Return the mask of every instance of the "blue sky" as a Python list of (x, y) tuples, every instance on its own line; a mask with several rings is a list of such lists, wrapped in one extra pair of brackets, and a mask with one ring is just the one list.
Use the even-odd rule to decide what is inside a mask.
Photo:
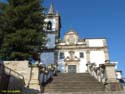
[(63, 37), (64, 33), (68, 31), (71, 28), (78, 32), (81, 38), (99, 38), (103, 37), (107, 38), (107, 40), (109, 48), (110, 60), (119, 62), (118, 66), (118, 70), (119, 69), (123, 71), (123, 75), (125, 76), (125, 0), (44, 0), (44, 6), (49, 7), (51, 2), (53, 1), (55, 7), (55, 11), (59, 11), (59, 12), (61, 16), (62, 26), (61, 33), (61, 37)]
[[(125, 0), (44, 0), (44, 6), (48, 8), (49, 8), (51, 2), (53, 1), (55, 8), (55, 10), (59, 12), (61, 16), (62, 25), (61, 32), (61, 37), (63, 37), (64, 33), (68, 31), (71, 27), (72, 28), (76, 31), (77, 31), (81, 38), (100, 38), (104, 37), (108, 39), (107, 40), (109, 48), (110, 60), (113, 61), (119, 61), (118, 68), (119, 69), (123, 71), (123, 75), (125, 76)], [(0, 0), (1, 1), (6, 1), (4, 0)]]

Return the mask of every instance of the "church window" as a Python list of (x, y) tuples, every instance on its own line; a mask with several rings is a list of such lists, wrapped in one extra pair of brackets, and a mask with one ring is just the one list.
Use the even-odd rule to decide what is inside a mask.
[(80, 58), (84, 58), (84, 53), (82, 52), (80, 52)]
[(52, 30), (52, 24), (50, 20), (47, 24), (47, 30)]
[(60, 59), (64, 59), (64, 53), (62, 51), (60, 54)]

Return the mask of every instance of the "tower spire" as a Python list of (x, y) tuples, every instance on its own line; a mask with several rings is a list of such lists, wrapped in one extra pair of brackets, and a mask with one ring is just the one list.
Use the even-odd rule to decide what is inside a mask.
[(54, 14), (54, 8), (53, 3), (51, 3), (50, 8), (48, 14)]

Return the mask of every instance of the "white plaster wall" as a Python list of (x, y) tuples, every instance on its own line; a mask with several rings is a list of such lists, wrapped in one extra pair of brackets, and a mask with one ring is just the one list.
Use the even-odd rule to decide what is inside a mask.
[(103, 41), (103, 39), (90, 39), (88, 40), (89, 42), (89, 47), (103, 47), (104, 46)]
[[(76, 56), (81, 59), (80, 60), (79, 64), (79, 68), (78, 73), (86, 72), (87, 69), (86, 64), (86, 52), (84, 50), (80, 50), (78, 51), (77, 49), (75, 52), (75, 56)], [(84, 54), (84, 58), (80, 58), (80, 55), (80, 52), (83, 52)]]
[(104, 51), (90, 51), (90, 62), (92, 63), (96, 63), (97, 67), (99, 64), (104, 64), (105, 62), (105, 56)]
[[(56, 19), (55, 18), (51, 18), (50, 20), (50, 18), (46, 18), (44, 21), (46, 22), (51, 21), (52, 25), (52, 31), (55, 31), (56, 27)], [(48, 31), (49, 31), (49, 30), (48, 29)]]
[(59, 45), (65, 45), (65, 43), (59, 43)]
[(120, 71), (119, 73), (117, 70), (116, 75), (117, 79), (122, 79), (122, 75)]
[(63, 51), (59, 51), (58, 54), (58, 70), (60, 70), (63, 74), (65, 71), (65, 66), (64, 59), (60, 59), (60, 52), (61, 52)]
[(113, 62), (115, 61), (111, 62), (111, 63), (115, 63), (116, 65), (115, 64), (115, 69), (119, 68), (118, 67), (118, 62)]
[(77, 44), (85, 44), (82, 42), (77, 42)]
[[(77, 71), (79, 73), (86, 72), (87, 69), (86, 64), (86, 52), (83, 50), (74, 50), (75, 54), (74, 52), (74, 56), (78, 57), (79, 59), (80, 58), (80, 59), (79, 66), (78, 64)], [(69, 51), (71, 50), (66, 50), (64, 51), (60, 51), (58, 55), (58, 68), (61, 72), (65, 72), (65, 64), (64, 59), (60, 59), (60, 58), (59, 55), (60, 57), (60, 52), (64, 52), (64, 57), (65, 57), (69, 56), (70, 58), (70, 56)], [(81, 52), (85, 53), (84, 54), (84, 58), (81, 58), (80, 57), (79, 54)]]

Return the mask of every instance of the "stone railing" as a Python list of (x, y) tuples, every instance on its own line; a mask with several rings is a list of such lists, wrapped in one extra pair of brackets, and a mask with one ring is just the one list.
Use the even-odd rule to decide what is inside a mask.
[(93, 76), (94, 76), (94, 79), (95, 77), (98, 81), (104, 83), (102, 84), (106, 84), (107, 78), (106, 79), (105, 69), (104, 65), (100, 65), (98, 68), (95, 63), (88, 63), (87, 65), (87, 69), (89, 73)]
[(48, 83), (51, 78), (56, 75), (57, 69), (57, 65), (55, 64), (50, 64), (46, 66), (45, 64), (41, 64), (40, 67), (40, 78), (39, 76), (40, 80), (40, 83), (44, 84)]
[(122, 87), (117, 79), (116, 74), (115, 68), (115, 64), (114, 63), (110, 63), (110, 62), (108, 59), (107, 62), (105, 64), (101, 64), (97, 67), (95, 63), (89, 63), (85, 65), (87, 65), (87, 69), (90, 74), (100, 82), (104, 84), (105, 85), (105, 89), (109, 91), (123, 91)]
[(2, 80), (1, 81), (3, 82), (0, 82), (0, 87), (2, 91), (3, 89), (3, 92), (7, 92), (7, 90), (13, 90), (14, 92), (14, 90), (18, 92), (20, 94), (23, 86), (25, 85), (24, 79), (23, 75), (22, 75), (11, 69), (7, 67), (2, 64), (0, 64), (0, 76)]
[(24, 76), (13, 70), (9, 68), (4, 66), (4, 70), (6, 74), (13, 76), (24, 81)]

